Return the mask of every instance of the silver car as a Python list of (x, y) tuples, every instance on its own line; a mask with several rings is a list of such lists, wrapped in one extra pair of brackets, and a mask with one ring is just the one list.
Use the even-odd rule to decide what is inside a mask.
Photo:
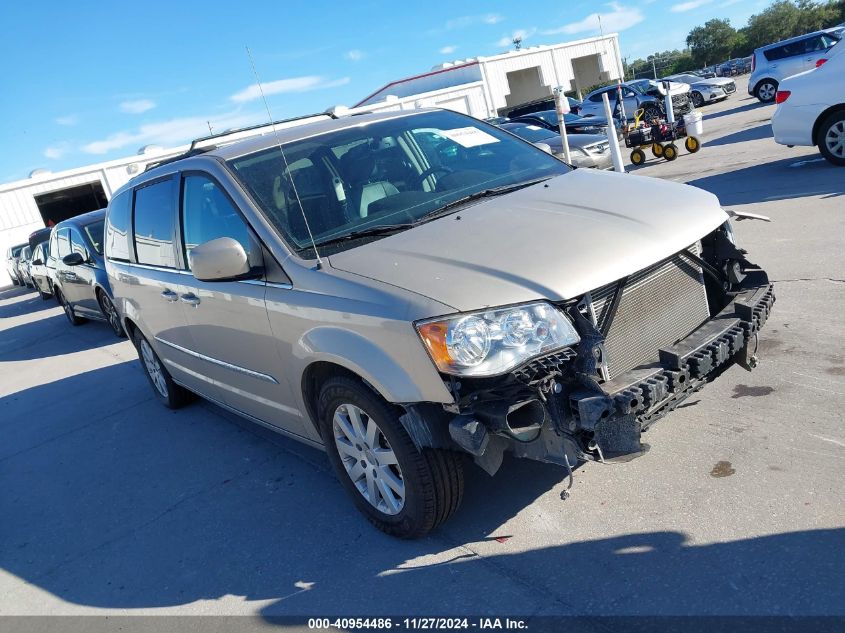
[[(607, 136), (594, 134), (572, 134), (567, 136), (570, 152), (570, 161), (573, 166), (586, 168), (613, 169), (612, 156)], [(527, 141), (549, 151), (559, 159), (565, 160), (565, 154), (561, 135), (553, 132), (547, 128), (520, 121), (510, 122), (506, 121), (498, 126)]]
[(813, 69), (831, 47), (841, 39), (841, 34), (835, 29), (828, 29), (792, 38), (756, 49), (752, 55), (751, 72), (748, 83), (748, 94), (757, 97), (761, 102), (768, 103), (774, 102), (779, 84), (785, 78)]
[(736, 84), (734, 80), (726, 77), (716, 77), (707, 79), (691, 74), (679, 74), (670, 76), (664, 79), (689, 85), (691, 90), (690, 97), (696, 109), (704, 105), (725, 99), (736, 92)]
[(157, 398), (176, 409), (197, 394), (258, 423), (325, 450), (340, 480), (364, 515), (384, 532), (403, 537), (421, 537), (456, 512), (463, 493), (463, 468), (470, 459), (492, 475), (505, 454), (558, 464), (570, 475), (580, 462), (626, 460), (643, 453), (639, 434), (737, 361), (752, 368), (757, 336), (775, 299), (767, 275), (736, 246), (728, 216), (713, 195), (686, 185), (595, 170), (574, 169), (516, 136), (468, 116), (436, 109), (329, 118), (227, 145), (224, 137), (143, 173), (115, 193), (108, 207), (105, 242), (106, 266), (120, 320), (137, 347), (142, 366)]

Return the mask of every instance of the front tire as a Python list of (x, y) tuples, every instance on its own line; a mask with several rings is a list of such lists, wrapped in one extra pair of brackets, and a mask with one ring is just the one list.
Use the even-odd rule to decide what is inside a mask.
[(693, 104), (695, 108), (700, 108), (704, 106), (704, 99), (700, 92), (694, 91), (691, 96)]
[(171, 409), (177, 409), (182, 407), (193, 399), (193, 394), (175, 383), (168, 371), (145, 337), (136, 329), (134, 333), (133, 340), (139, 355), (139, 360), (145, 375), (150, 383), (156, 396), (163, 405)]
[(755, 89), (755, 95), (758, 99), (760, 101), (764, 103), (770, 103), (774, 102), (776, 96), (778, 84), (775, 80), (767, 79), (760, 82)]
[(112, 301), (105, 292), (100, 291), (97, 294), (98, 301), (101, 311), (106, 318), (115, 335), (119, 338), (125, 338), (126, 334), (121, 323), (120, 318)]
[(421, 538), (449, 518), (459, 507), (463, 495), (464, 483), (462, 466), (458, 453), (430, 448), (418, 450), (399, 420), (400, 410), (386, 402), (359, 382), (348, 377), (336, 377), (328, 380), (322, 387), (319, 399), (320, 429), (329, 458), (342, 485), (352, 497), (357, 508), (379, 529), (391, 535), (403, 538)]
[(818, 130), (818, 147), (823, 156), (831, 163), (838, 166), (845, 166), (845, 111), (839, 111), (834, 113), (827, 117)]
[(677, 158), (678, 152), (677, 146), (671, 143), (664, 146), (663, 157), (668, 161), (673, 161)]
[(643, 165), (646, 159), (645, 153), (641, 149), (637, 148), (631, 152), (630, 159), (633, 165), (638, 166)]
[(72, 326), (80, 326), (88, 320), (76, 315), (71, 304), (66, 299), (61, 292), (57, 292), (56, 298), (62, 308), (67, 319)]

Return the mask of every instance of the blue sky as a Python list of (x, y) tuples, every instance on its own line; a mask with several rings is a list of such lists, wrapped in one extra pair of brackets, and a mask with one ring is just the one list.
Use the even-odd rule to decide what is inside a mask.
[(275, 119), (323, 110), (335, 104), (352, 105), (388, 81), (427, 70), (442, 61), (504, 52), (514, 34), (522, 35), (526, 46), (571, 40), (598, 34), (598, 12), (605, 32), (619, 32), (623, 55), (632, 59), (659, 50), (682, 47), (689, 29), (713, 17), (728, 17), (736, 27), (769, 3), (765, 0), (621, 0), (607, 3), (537, 0), (525, 5), (514, 2), (400, 2), (254, 1), (237, 3), (151, 0), (131, 3), (34, 1), (10, 0), (0, 6), (2, 93), (0, 108), (0, 183), (27, 177), (30, 170), (41, 167), (56, 171), (130, 155), (146, 144), (176, 145), (208, 132), (207, 120), (217, 130), (267, 120), (244, 47), (250, 46)]

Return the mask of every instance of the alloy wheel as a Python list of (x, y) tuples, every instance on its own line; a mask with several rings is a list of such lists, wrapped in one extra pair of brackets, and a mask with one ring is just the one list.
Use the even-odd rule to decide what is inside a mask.
[(146, 340), (142, 339), (139, 344), (142, 359), (144, 366), (156, 389), (164, 398), (168, 398), (167, 386), (162, 368), (155, 354)]
[(110, 325), (118, 336), (122, 335), (123, 331), (119, 316), (113, 304), (107, 295), (101, 293), (100, 301), (101, 307)]
[(831, 154), (838, 158), (845, 158), (845, 121), (838, 121), (831, 126), (827, 131), (825, 135), (824, 140), (826, 147)]
[(397, 515), (405, 505), (405, 486), (404, 479), (395, 454), (383, 432), (373, 418), (357, 406), (350, 404), (341, 404), (335, 411), (332, 424), (335, 444), (344, 467), (346, 471), (359, 493), (377, 510), (388, 515)]
[(767, 82), (760, 86), (759, 91), (759, 96), (761, 100), (767, 102), (772, 101), (775, 97), (776, 91), (776, 87), (771, 82)]

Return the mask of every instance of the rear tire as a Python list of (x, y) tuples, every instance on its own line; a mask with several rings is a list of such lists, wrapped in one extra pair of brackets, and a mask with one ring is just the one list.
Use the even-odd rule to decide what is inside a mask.
[(136, 329), (134, 333), (133, 340), (139, 355), (139, 360), (145, 375), (150, 383), (157, 398), (163, 405), (171, 409), (178, 409), (190, 402), (194, 397), (191, 392), (175, 383), (168, 371), (145, 337)]
[(755, 89), (755, 95), (758, 99), (760, 101), (764, 103), (770, 103), (774, 102), (777, 92), (778, 82), (770, 79), (765, 79), (760, 82)]
[(461, 456), (456, 452), (427, 448), (418, 451), (399, 419), (400, 410), (382, 399), (361, 383), (349, 377), (339, 376), (326, 381), (321, 390), (319, 400), (319, 425), (328, 456), (342, 485), (352, 497), (356, 506), (376, 528), (388, 534), (403, 538), (420, 538), (448, 519), (458, 508), (463, 497), (464, 483)]
[(662, 157), (663, 153), (663, 145), (655, 142), (652, 146), (651, 150), (654, 157), (658, 158)]
[(817, 135), (819, 150), (826, 159), (833, 164), (839, 166), (845, 166), (845, 111), (840, 111), (832, 114), (826, 118), (819, 128)]

